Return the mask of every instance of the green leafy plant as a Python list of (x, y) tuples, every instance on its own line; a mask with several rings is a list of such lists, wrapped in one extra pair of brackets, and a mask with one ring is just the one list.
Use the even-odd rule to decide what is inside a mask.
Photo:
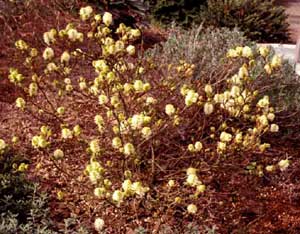
[(203, 11), (203, 17), (206, 25), (211, 25), (215, 27), (226, 27), (231, 28), (238, 27), (245, 35), (247, 37), (253, 41), (266, 42), (286, 42), (289, 38), (287, 16), (284, 8), (275, 4), (273, 0), (231, 0), (227, 1), (221, 0), (207, 0), (207, 9)]
[(205, 3), (206, 5), (206, 0), (193, 0), (195, 1), (187, 0), (181, 0), (177, 1), (173, 0), (169, 1), (163, 0), (150, 0), (149, 2), (151, 6), (151, 12), (152, 16), (155, 20), (160, 22), (166, 25), (168, 25), (173, 22), (175, 22), (180, 25), (184, 27), (189, 27), (194, 23), (195, 24), (203, 22), (200, 16), (200, 11)]

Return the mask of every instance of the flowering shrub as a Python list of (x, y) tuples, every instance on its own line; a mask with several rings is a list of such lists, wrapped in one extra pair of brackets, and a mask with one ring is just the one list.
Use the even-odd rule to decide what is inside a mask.
[[(263, 153), (271, 146), (261, 138), (267, 133), (279, 132), (274, 110), (267, 95), (261, 96), (255, 84), (259, 80), (268, 78), (279, 70), (282, 64), (281, 58), (275, 55), (271, 57), (267, 48), (262, 47), (257, 49), (239, 46), (228, 51), (228, 57), (224, 63), (228, 70), (200, 79), (195, 79), (194, 74), (195, 65), (181, 60), (173, 63), (162, 63), (140, 55), (133, 42), (140, 37), (140, 31), (121, 24), (114, 31), (110, 29), (113, 19), (110, 13), (106, 11), (103, 15), (95, 14), (90, 6), (80, 9), (81, 25), (70, 23), (62, 29), (53, 28), (44, 33), (45, 48), (39, 50), (20, 39), (14, 44), (24, 59), (24, 64), (15, 64), (9, 71), (9, 81), (23, 89), (26, 95), (16, 99), (16, 108), (38, 121), (31, 128), (33, 135), (23, 143), (30, 145), (30, 152), (51, 160), (52, 169), (65, 180), (66, 188), (55, 189), (58, 200), (63, 200), (65, 195), (72, 193), (82, 199), (100, 214), (99, 203), (103, 207), (115, 206), (130, 212), (137, 212), (137, 206), (153, 209), (156, 216), (164, 212), (174, 212), (179, 209), (184, 215), (192, 217), (205, 210), (205, 205), (199, 206), (210, 195), (209, 173), (227, 161), (233, 162), (239, 158), (243, 158), (249, 152)], [(278, 169), (285, 170), (288, 166), (289, 160), (273, 166), (273, 170)], [(99, 219), (95, 222), (98, 230), (103, 229), (104, 221)], [(43, 171), (42, 161), (36, 165), (36, 169)], [(257, 73), (258, 66), (264, 67)]]

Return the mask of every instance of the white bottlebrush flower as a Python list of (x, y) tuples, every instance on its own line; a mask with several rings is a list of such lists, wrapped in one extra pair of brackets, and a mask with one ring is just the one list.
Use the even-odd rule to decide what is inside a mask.
[(52, 48), (48, 47), (44, 50), (43, 55), (44, 60), (51, 60), (54, 56), (54, 50)]
[(25, 107), (26, 103), (24, 99), (20, 97), (16, 99), (16, 107), (17, 107), (23, 110)]
[(103, 22), (106, 26), (110, 26), (112, 22), (113, 18), (111, 13), (107, 12), (105, 12), (102, 18)]
[(5, 149), (7, 145), (6, 144), (4, 140), (2, 139), (0, 139), (0, 152)]
[(135, 53), (135, 47), (132, 45), (128, 45), (130, 46), (127, 46), (126, 50), (129, 55), (134, 55)]
[(271, 124), (270, 129), (271, 132), (278, 132), (279, 130), (279, 126), (276, 124)]
[(68, 51), (64, 51), (62, 55), (61, 56), (61, 63), (68, 63), (71, 57), (70, 56), (69, 52)]
[(53, 154), (54, 158), (57, 159), (62, 159), (64, 156), (64, 152), (60, 149), (56, 149)]
[(167, 104), (165, 107), (165, 113), (170, 116), (172, 116), (175, 112), (176, 111), (173, 105), (171, 104)]
[(230, 142), (232, 139), (232, 135), (230, 133), (222, 132), (220, 136), (221, 143), (222, 142)]
[(62, 138), (65, 139), (69, 139), (73, 138), (73, 134), (71, 130), (67, 128), (63, 128), (62, 131)]
[(250, 58), (253, 56), (253, 53), (251, 48), (247, 46), (245, 46), (244, 48), (243, 46), (242, 55), (243, 57)]
[(131, 155), (135, 153), (135, 149), (133, 145), (130, 143), (126, 143), (124, 146), (124, 154), (127, 155)]
[(94, 222), (94, 225), (95, 229), (97, 232), (101, 232), (103, 229), (105, 224), (104, 220), (100, 218), (96, 218)]
[(99, 154), (100, 151), (99, 140), (95, 139), (96, 140), (92, 140), (89, 145), (89, 147), (93, 154)]
[(188, 213), (193, 214), (195, 214), (197, 211), (198, 210), (196, 205), (192, 204), (189, 204), (187, 207), (187, 209)]
[(205, 115), (209, 115), (213, 113), (214, 109), (214, 107), (212, 103), (208, 102), (207, 101), (204, 105), (204, 111)]
[(90, 18), (93, 11), (92, 7), (90, 6), (85, 6), (87, 7), (82, 7), (79, 12), (80, 18), (84, 21), (85, 21)]
[(282, 160), (278, 162), (278, 165), (281, 171), (287, 170), (286, 169), (289, 167), (290, 161), (287, 159), (283, 160)]

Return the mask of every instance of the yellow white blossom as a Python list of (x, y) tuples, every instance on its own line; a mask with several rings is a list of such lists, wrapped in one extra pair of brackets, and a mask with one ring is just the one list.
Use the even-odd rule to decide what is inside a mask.
[(73, 134), (71, 130), (67, 128), (63, 128), (61, 132), (62, 134), (62, 138), (65, 139), (69, 139), (73, 138)]
[(217, 148), (218, 152), (224, 152), (225, 151), (227, 146), (225, 142), (218, 142)]
[(271, 61), (271, 67), (273, 68), (277, 68), (281, 66), (282, 64), (282, 60), (280, 56), (276, 55), (274, 55)]
[(227, 53), (227, 57), (232, 58), (238, 57), (239, 56), (235, 49), (229, 49), (229, 51)]
[(118, 203), (118, 204), (122, 202), (123, 200), (124, 195), (122, 191), (118, 190), (115, 190), (112, 196), (112, 200)]
[(266, 73), (270, 75), (272, 73), (272, 69), (270, 65), (271, 64), (267, 64), (264, 66), (264, 71), (265, 69)]
[(106, 189), (103, 187), (98, 187), (94, 189), (94, 195), (99, 198), (103, 197), (105, 195)]
[(206, 94), (212, 94), (213, 90), (211, 85), (209, 84), (205, 85), (205, 86), (204, 90)]
[(191, 167), (187, 169), (186, 174), (189, 175), (196, 175), (197, 171), (197, 170), (198, 169), (194, 168)]
[(48, 47), (44, 50), (43, 55), (44, 60), (51, 60), (54, 56), (54, 50), (52, 48)]
[(195, 146), (193, 144), (189, 144), (188, 147), (188, 151), (193, 152), (195, 152)]
[(145, 139), (146, 137), (146, 139), (150, 137), (152, 133), (151, 128), (149, 127), (143, 127), (141, 131), (142, 134)]
[(249, 76), (249, 73), (247, 67), (243, 65), (239, 70), (238, 75), (240, 78), (244, 78)]
[(112, 22), (113, 18), (111, 13), (107, 12), (105, 12), (102, 18), (103, 22), (106, 26), (110, 26), (110, 25)]
[(76, 137), (80, 135), (81, 133), (81, 127), (79, 125), (75, 125), (73, 128), (74, 137), (75, 135)]
[(139, 37), (140, 37), (141, 33), (139, 29), (132, 29), (129, 31), (130, 35), (131, 35), (136, 38)]
[(87, 7), (82, 7), (79, 12), (80, 18), (84, 21), (85, 21), (90, 18), (93, 11), (92, 7), (90, 6), (85, 6)]
[(147, 97), (146, 99), (146, 103), (149, 104), (154, 104), (158, 101), (154, 98), (152, 97)]
[(259, 123), (263, 126), (267, 126), (269, 124), (268, 121), (267, 117), (264, 115), (260, 116), (259, 116), (257, 120), (258, 120)]
[(56, 149), (53, 154), (54, 158), (57, 159), (62, 159), (64, 156), (64, 152), (60, 149)]
[(267, 116), (268, 120), (272, 122), (275, 118), (275, 114), (273, 113), (269, 113)]
[(4, 140), (2, 139), (0, 139), (0, 152), (4, 150), (7, 146)]
[(133, 145), (130, 143), (126, 143), (124, 146), (124, 154), (127, 155), (131, 155), (135, 153), (135, 149)]
[(253, 53), (251, 48), (247, 46), (245, 46), (244, 48), (243, 46), (242, 55), (243, 57), (250, 58), (253, 56)]
[(125, 194), (131, 193), (132, 188), (130, 187), (132, 187), (132, 183), (131, 180), (127, 179), (122, 183), (122, 189), (124, 190)]
[(136, 114), (132, 116), (131, 121), (131, 127), (134, 129), (140, 129), (144, 123), (144, 118), (143, 114)]
[(103, 229), (105, 224), (104, 220), (100, 218), (96, 218), (94, 222), (94, 227), (96, 231), (100, 233)]
[(237, 143), (241, 143), (243, 139), (243, 136), (241, 132), (240, 132), (236, 134), (235, 138), (235, 142)]
[(208, 102), (207, 101), (204, 105), (204, 111), (205, 115), (209, 115), (213, 113), (214, 109), (214, 107), (212, 103)]
[(278, 132), (279, 130), (279, 126), (276, 124), (271, 124), (270, 129), (271, 132)]
[(16, 48), (20, 50), (24, 50), (28, 49), (28, 46), (26, 42), (20, 39), (21, 40), (17, 40), (15, 43)]
[[(49, 31), (44, 33), (43, 35), (43, 39), (46, 44), (49, 45), (52, 43), (53, 43), (57, 40), (55, 39), (56, 33), (52, 30)], [(56, 30), (54, 31), (56, 32)]]
[(265, 167), (266, 171), (271, 172), (273, 172), (275, 170), (275, 166), (273, 165), (268, 165)]
[(189, 175), (188, 176), (186, 180), (187, 184), (193, 187), (197, 186), (198, 185), (202, 183), (200, 182), (197, 175), (195, 174), (191, 174)]
[(149, 188), (147, 187), (143, 187), (141, 183), (142, 182), (134, 182), (132, 185), (132, 190), (133, 192), (141, 197), (145, 195), (145, 193), (149, 191)]
[(129, 55), (134, 55), (135, 53), (135, 47), (132, 45), (128, 45), (130, 46), (127, 46), (126, 50)]
[(196, 187), (196, 191), (199, 193), (203, 193), (206, 189), (206, 186), (203, 184), (199, 185)]
[(259, 46), (259, 51), (260, 55), (264, 57), (268, 56), (269, 52), (269, 48), (265, 46), (261, 46), (260, 48)]
[(199, 96), (198, 92), (197, 94), (194, 90), (189, 90), (186, 95), (185, 98), (185, 105), (188, 106), (189, 106), (197, 102)]
[(174, 180), (173, 180), (169, 180), (168, 183), (168, 187), (172, 188), (173, 186), (174, 188), (175, 182)]
[(238, 86), (234, 85), (234, 87), (233, 85), (230, 92), (232, 97), (234, 97), (234, 98), (239, 96), (240, 94), (240, 88)]
[(201, 151), (203, 148), (203, 146), (201, 142), (197, 141), (197, 143), (196, 141), (194, 145), (195, 151)]
[(26, 103), (24, 99), (20, 97), (19, 96), (16, 100), (16, 107), (17, 107), (23, 110), (25, 107)]
[(289, 167), (290, 161), (287, 159), (283, 160), (282, 160), (278, 162), (278, 165), (281, 171), (287, 170), (286, 169)]
[(143, 85), (144, 85), (142, 81), (140, 80), (135, 80), (133, 86), (134, 89), (138, 92), (144, 91), (143, 90)]
[(33, 137), (31, 142), (33, 147), (36, 148), (44, 148), (48, 146), (48, 143), (43, 136), (35, 136)]
[(114, 137), (112, 141), (112, 144), (113, 148), (118, 149), (122, 146), (122, 142), (120, 138), (118, 137)]
[(69, 52), (68, 51), (64, 51), (62, 54), (60, 59), (61, 63), (68, 63), (71, 57), (70, 56)]
[(65, 108), (63, 107), (58, 107), (56, 111), (59, 115), (63, 115), (65, 112)]
[(37, 83), (33, 82), (34, 83), (30, 83), (29, 87), (29, 91), (27, 92), (29, 92), (29, 96), (35, 96), (37, 93), (38, 88)]
[(99, 94), (98, 100), (100, 105), (103, 105), (108, 103), (108, 101), (109, 101), (107, 96), (103, 94), (101, 94), (100, 96)]
[(94, 121), (99, 127), (99, 125), (103, 125), (104, 121), (102, 116), (101, 115), (97, 115), (94, 117)]
[[(13, 145), (14, 144), (18, 143), (19, 139), (17, 136), (13, 136), (11, 142), (12, 140)], [(0, 148), (1, 148), (1, 147), (0, 146)]]
[(196, 205), (192, 204), (189, 204), (187, 207), (187, 209), (188, 213), (193, 214), (195, 214), (197, 211), (198, 210)]
[(100, 152), (99, 140), (95, 139), (93, 140), (89, 143), (89, 147), (92, 153), (95, 154), (99, 154)]
[(261, 108), (265, 108), (269, 107), (269, 103), (270, 105), (269, 101), (269, 97), (268, 96), (264, 96), (263, 98), (258, 101), (257, 106)]
[(167, 104), (165, 107), (165, 113), (170, 116), (172, 116), (175, 112), (176, 111), (175, 107), (171, 104)]
[(220, 140), (223, 142), (230, 142), (232, 139), (232, 135), (230, 133), (222, 132), (220, 136)]

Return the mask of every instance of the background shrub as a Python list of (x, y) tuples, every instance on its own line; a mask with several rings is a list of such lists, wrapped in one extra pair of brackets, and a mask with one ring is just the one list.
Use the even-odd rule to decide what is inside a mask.
[(178, 24), (182, 26), (187, 27), (191, 26), (193, 23), (197, 24), (201, 23), (202, 20), (200, 16), (201, 7), (206, 4), (206, 0), (168, 0), (170, 1), (162, 0), (149, 0), (150, 5), (151, 7), (150, 11), (153, 18), (162, 23), (168, 25), (174, 21)]
[(289, 38), (288, 29), (287, 16), (283, 7), (276, 5), (273, 0), (237, 0), (231, 0), (227, 1), (221, 0), (205, 0), (189, 1), (185, 0), (177, 1), (169, 1), (160, 0), (156, 1), (150, 1), (152, 16), (158, 21), (168, 26), (173, 20), (177, 24), (185, 27), (189, 27), (193, 24), (199, 24), (204, 22), (205, 26), (212, 26), (216, 28), (226, 27), (231, 29), (236, 28), (243, 32), (246, 37), (253, 41), (266, 42), (287, 42)]
[[(190, 63), (195, 65), (193, 78), (202, 80), (217, 74), (225, 69), (227, 52), (231, 48), (235, 48), (239, 46), (249, 46), (257, 51), (258, 45), (247, 38), (244, 33), (235, 28), (231, 30), (227, 28), (206, 28), (202, 25), (197, 27), (193, 26), (190, 30), (185, 30), (179, 27), (173, 26), (169, 33), (168, 40), (161, 45), (157, 45), (154, 49), (148, 51), (149, 57), (154, 56), (157, 60), (161, 60), (165, 63), (173, 63), (182, 59)], [(273, 103), (276, 103), (277, 111), (282, 112), (291, 111), (296, 112), (300, 109), (299, 102), (299, 95), (300, 85), (298, 77), (295, 73), (293, 65), (285, 60), (282, 67), (274, 74), (272, 74), (272, 79), (264, 79), (255, 81), (257, 88), (263, 90), (262, 95), (269, 95)], [(275, 50), (270, 47), (269, 59), (275, 55)], [(257, 70), (263, 70), (262, 61), (257, 64)], [(240, 65), (244, 62), (241, 60)]]
[(243, 31), (246, 37), (247, 37), (253, 41), (266, 42), (285, 42), (289, 40), (287, 16), (283, 7), (275, 5), (274, 0), (238, 0), (240, 1), (232, 0), (227, 1), (221, 0), (207, 0), (207, 7), (203, 12), (203, 17), (206, 25), (211, 25), (215, 27), (225, 27), (232, 28), (236, 27)]

